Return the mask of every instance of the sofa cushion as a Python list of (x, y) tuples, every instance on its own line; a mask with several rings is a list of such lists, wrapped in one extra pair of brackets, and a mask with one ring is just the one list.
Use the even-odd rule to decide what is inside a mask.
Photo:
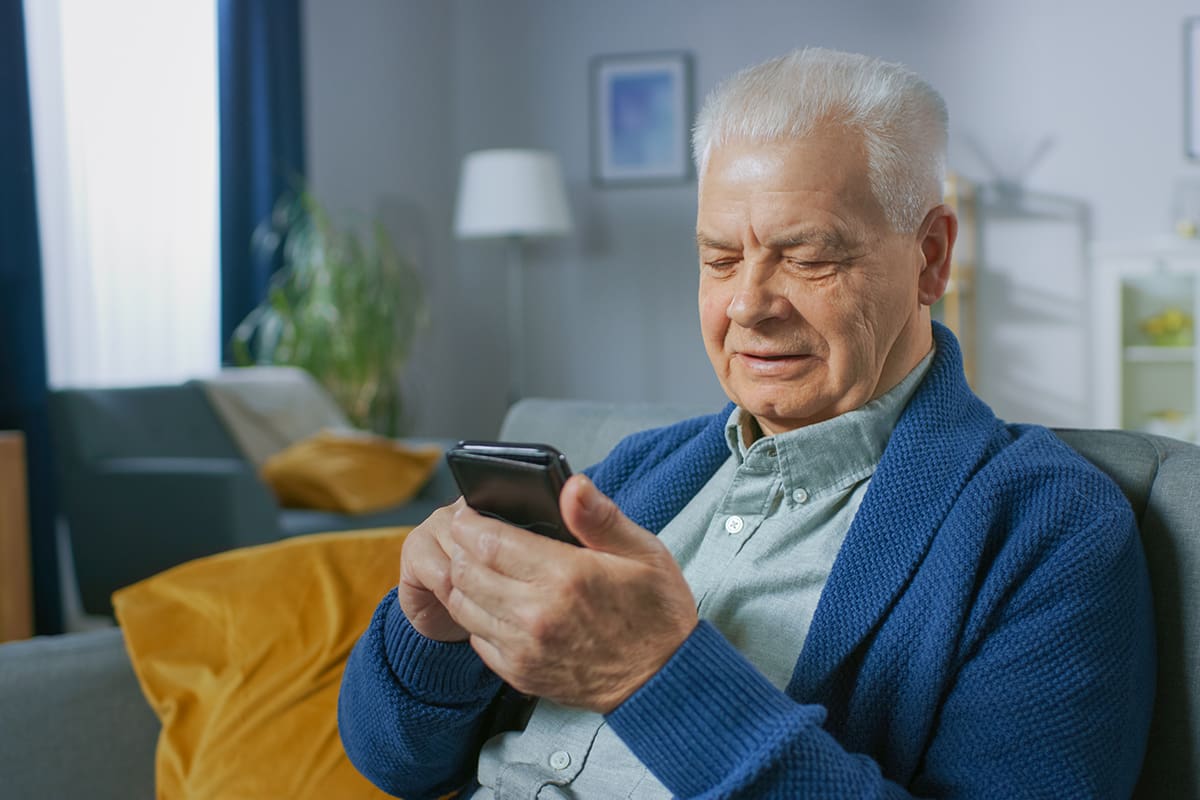
[(302, 537), (225, 553), (188, 563), (116, 592), (113, 601), (142, 690), (163, 725), (155, 761), (159, 797), (385, 797), (353, 768), (342, 749), (336, 726), (336, 700), (345, 660), (381, 598), (397, 581), (400, 550), (407, 528)]
[(282, 509), (279, 514), (279, 524), (283, 537), (292, 537), (318, 533), (359, 529), (405, 526), (414, 526), (421, 523), (440, 507), (451, 501), (436, 501), (426, 496), (419, 496), (406, 504), (381, 511), (358, 515), (352, 515), (326, 511), (302, 509)]
[(359, 514), (383, 510), (410, 501), (429, 479), (442, 457), (441, 447), (411, 447), (387, 438), (355, 432), (330, 430), (321, 432), (289, 446), (267, 459), (261, 469), (261, 474), (283, 506)]

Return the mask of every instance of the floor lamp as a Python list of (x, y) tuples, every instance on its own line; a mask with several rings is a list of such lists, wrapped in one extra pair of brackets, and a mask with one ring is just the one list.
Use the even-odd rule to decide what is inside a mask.
[(545, 151), (520, 149), (494, 149), (474, 152), (466, 156), (462, 165), (454, 224), (456, 237), (463, 239), (496, 238), (506, 240), (508, 267), (508, 329), (510, 360), (508, 401), (510, 405), (522, 396), (525, 367), (523, 340), (524, 323), (523, 246), (528, 239), (566, 235), (571, 230), (571, 222), (559, 164), (556, 155)]

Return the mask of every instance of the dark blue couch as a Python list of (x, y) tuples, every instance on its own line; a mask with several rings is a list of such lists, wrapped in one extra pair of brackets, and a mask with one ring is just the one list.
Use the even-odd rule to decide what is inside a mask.
[(444, 464), (416, 497), (403, 506), (372, 514), (352, 515), (280, 507), (254, 467), (240, 452), (210, 403), (202, 385), (195, 381), (176, 385), (107, 389), (61, 389), (50, 396), (51, 425), (55, 443), (59, 503), (67, 522), (82, 605), (87, 614), (111, 614), (110, 594), (116, 589), (193, 558), (305, 533), (416, 524), (439, 506), (457, 497), (457, 490)]

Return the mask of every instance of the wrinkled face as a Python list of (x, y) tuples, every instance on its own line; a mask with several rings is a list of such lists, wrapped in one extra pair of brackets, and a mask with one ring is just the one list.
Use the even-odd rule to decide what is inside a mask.
[(883, 209), (870, 190), (865, 152), (859, 136), (838, 127), (824, 127), (802, 140), (763, 144), (728, 144), (714, 151), (703, 174), (698, 203), (697, 232), (700, 264), (699, 311), (706, 352), (727, 395), (756, 418), (764, 433), (773, 434), (819, 422), (860, 407), (897, 384), (928, 351), (931, 341), (927, 303), (934, 302), (918, 287), (930, 252), (921, 249), (933, 212), (917, 233), (892, 232)]

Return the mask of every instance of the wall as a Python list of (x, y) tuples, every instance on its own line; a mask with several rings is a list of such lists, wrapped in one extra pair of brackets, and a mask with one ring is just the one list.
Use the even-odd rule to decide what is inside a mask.
[(455, 371), (443, 368), (451, 353), (461, 352), (461, 343), (454, 338), (454, 298), (459, 290), (446, 266), (451, 262), (450, 220), (457, 160), (450, 132), (454, 127), (451, 104), (454, 46), (453, 18), (450, 4), (417, 0), (304, 0), (305, 105), (309, 181), (314, 192), (333, 213), (353, 222), (375, 215), (387, 226), (398, 246), (412, 258), (421, 275), (431, 313), (407, 372), (405, 399), (411, 428), (416, 432), (455, 436), (463, 421), (472, 419), (473, 409), (452, 402), (461, 395)]
[[(539, 244), (529, 251), (526, 305), (527, 394), (606, 399), (720, 402), (721, 396), (699, 342), (695, 312), (694, 185), (616, 190), (591, 186), (588, 171), (588, 63), (595, 54), (672, 49), (690, 50), (694, 59), (697, 102), (721, 78), (741, 67), (809, 43), (854, 50), (905, 62), (931, 80), (946, 96), (952, 115), (951, 167), (974, 179), (1021, 178), (1028, 192), (1012, 205), (989, 194), (983, 240), (980, 371), (977, 387), (1003, 416), (1061, 424), (1085, 422), (1090, 403), (1086, 358), (1086, 240), (1140, 239), (1168, 230), (1171, 188), (1178, 178), (1200, 176), (1182, 157), (1182, 19), (1193, 11), (1185, 0), (1162, 0), (1146, 5), (1068, 0), (1059, 3), (848, 0), (840, 3), (782, 2), (529, 0), (328, 4), (309, 3), (310, 87), (310, 157), (315, 179), (361, 205), (389, 192), (419, 191), (426, 236), (436, 243), (427, 265), (434, 288), (434, 325), (426, 342), (418, 410), (421, 430), (446, 435), (489, 435), (503, 414), (506, 373), (503, 250), (487, 243), (450, 241), (447, 234), (458, 161), (469, 150), (499, 146), (536, 146), (555, 150), (562, 159), (577, 229), (568, 239)], [(336, 120), (348, 84), (360, 86), (364, 114), (372, 103), (386, 107), (368, 141)], [(419, 94), (430, 126), (413, 130), (395, 98)], [(388, 64), (375, 64), (360, 38), (387, 39)], [(1048, 139), (1045, 157), (1023, 169), (1031, 154)]]

